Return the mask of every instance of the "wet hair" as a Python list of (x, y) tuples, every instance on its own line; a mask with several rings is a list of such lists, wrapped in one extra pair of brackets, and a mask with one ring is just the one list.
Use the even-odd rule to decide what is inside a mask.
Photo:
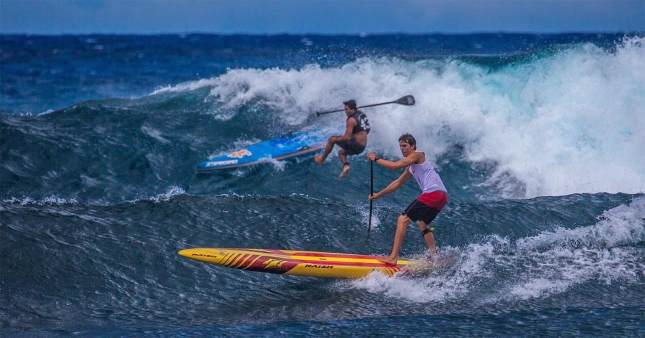
[(398, 140), (399, 142), (403, 142), (407, 143), (416, 150), (416, 141), (414, 137), (410, 134), (409, 133), (405, 133), (400, 136)]
[(349, 100), (344, 102), (343, 102), (345, 106), (349, 107), (351, 110), (355, 110), (357, 109), (357, 105), (355, 100)]

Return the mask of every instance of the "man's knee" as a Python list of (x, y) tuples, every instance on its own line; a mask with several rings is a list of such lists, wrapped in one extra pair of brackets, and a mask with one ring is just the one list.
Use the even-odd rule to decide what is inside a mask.
[(400, 224), (404, 223), (405, 224), (409, 224), (411, 221), (409, 217), (405, 215), (400, 215), (398, 218), (398, 223)]

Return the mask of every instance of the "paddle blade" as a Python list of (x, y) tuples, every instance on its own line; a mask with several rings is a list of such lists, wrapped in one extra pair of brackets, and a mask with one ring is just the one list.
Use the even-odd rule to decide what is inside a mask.
[(415, 100), (413, 96), (412, 95), (408, 95), (403, 97), (402, 97), (395, 101), (395, 102), (399, 104), (406, 105), (410, 106), (415, 104)]

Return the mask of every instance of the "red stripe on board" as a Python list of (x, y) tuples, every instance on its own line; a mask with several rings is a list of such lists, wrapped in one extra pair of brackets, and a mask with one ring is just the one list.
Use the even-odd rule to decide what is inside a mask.
[(309, 252), (305, 251), (299, 252), (297, 251), (288, 253), (283, 251), (283, 254), (287, 254), (291, 256), (319, 257), (328, 258), (328, 257), (335, 258), (344, 258), (367, 259), (376, 259), (380, 257), (367, 255), (348, 254), (336, 253), (314, 252)]
[(244, 264), (251, 255), (247, 254), (242, 254), (237, 261), (230, 267), (240, 269), (242, 268)]
[(232, 248), (223, 250), (239, 250), (262, 253), (265, 254), (274, 254), (281, 257), (275, 257), (267, 256), (267, 258), (279, 259), (297, 263), (318, 264), (328, 265), (349, 266), (381, 267), (394, 267), (396, 266), (383, 263), (371, 263), (349, 262), (326, 261), (322, 260), (296, 259), (292, 257), (294, 256), (326, 258), (364, 259), (369, 259), (378, 260), (378, 256), (350, 254), (324, 252), (306, 251), (280, 250), (281, 249), (254, 249)]
[[(332, 258), (361, 259), (372, 259), (376, 260), (382, 257), (367, 255), (349, 254), (324, 252), (306, 251), (280, 250), (281, 249), (254, 249), (232, 248), (223, 250), (241, 250), (261, 253), (270, 254), (274, 254), (282, 256), (298, 256), (309, 257)], [(295, 259), (291, 257), (280, 257), (281, 259), (285, 259), (297, 262), (321, 264), (334, 265), (346, 265), (369, 266), (393, 266), (383, 263), (368, 263), (346, 262), (313, 261), (302, 259)]]
[(348, 262), (327, 261), (311, 260), (296, 260), (294, 259), (290, 261), (308, 264), (324, 265), (337, 266), (351, 266), (372, 267), (391, 268), (400, 267), (397, 265), (392, 265), (384, 263), (370, 263)]

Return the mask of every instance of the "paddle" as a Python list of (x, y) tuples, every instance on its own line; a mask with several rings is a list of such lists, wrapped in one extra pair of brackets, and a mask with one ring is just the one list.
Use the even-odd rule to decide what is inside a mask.
[[(368, 230), (367, 235), (368, 237), (371, 229), (372, 212), (373, 202), (374, 201), (370, 200), (369, 215), (368, 226)], [(373, 161), (370, 161), (370, 174), (371, 178), (370, 191), (370, 196), (374, 195), (373, 194)]]
[[(395, 103), (410, 106), (415, 104), (415, 100), (413, 96), (411, 95), (407, 95), (396, 100), (387, 102), (373, 104), (356, 107), (358, 108), (362, 108), (382, 105)], [(337, 112), (344, 111), (344, 109), (338, 109), (340, 110), (336, 110), (321, 112), (316, 112), (316, 115), (319, 116), (325, 114), (327, 114)]]

